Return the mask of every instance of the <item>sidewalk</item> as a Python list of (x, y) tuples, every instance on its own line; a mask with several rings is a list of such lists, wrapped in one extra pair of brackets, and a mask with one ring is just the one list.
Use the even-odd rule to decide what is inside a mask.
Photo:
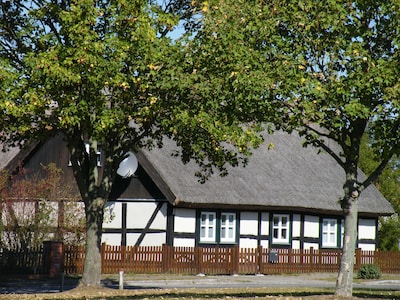
[[(286, 275), (246, 275), (224, 276), (202, 276), (166, 275), (162, 274), (148, 275), (126, 275), (124, 279), (124, 289), (145, 289), (198, 288), (244, 288), (273, 287), (305, 287), (328, 288), (335, 288), (336, 273), (312, 273), (310, 274)], [(60, 279), (37, 279), (15, 280), (0, 281), (0, 294), (25, 294), (48, 293), (57, 293), (61, 290), (68, 291), (78, 286), (78, 278), (65, 278), (63, 288)], [(354, 289), (361, 288), (387, 290), (400, 290), (400, 276), (394, 277), (394, 279), (382, 280), (358, 281), (354, 283)], [(108, 277), (106, 275), (102, 281), (105, 287), (116, 289), (119, 288), (118, 276), (112, 275)]]

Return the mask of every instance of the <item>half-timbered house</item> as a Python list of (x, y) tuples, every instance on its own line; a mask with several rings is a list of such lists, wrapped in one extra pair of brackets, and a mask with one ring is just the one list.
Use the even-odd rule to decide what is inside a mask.
[[(246, 167), (229, 168), (229, 175), (224, 177), (213, 175), (204, 184), (200, 184), (195, 174), (199, 167), (194, 163), (183, 164), (179, 158), (170, 154), (177, 150), (173, 142), (166, 139), (163, 148), (150, 151), (142, 150), (135, 154), (140, 165), (133, 176), (126, 178), (118, 177), (106, 209), (106, 216), (103, 227), (103, 242), (113, 245), (141, 245), (206, 246), (215, 245), (227, 247), (237, 245), (242, 248), (265, 247), (303, 249), (341, 248), (343, 232), (343, 218), (339, 201), (343, 194), (344, 172), (330, 156), (312, 147), (303, 147), (299, 135), (278, 132), (265, 137), (266, 144), (255, 150)], [(43, 143), (39, 143), (31, 147), (29, 151), (13, 151), (3, 154), (1, 161), (3, 168), (14, 168), (21, 160), (26, 168), (36, 170), (43, 164), (54, 163), (64, 170), (66, 180), (73, 180), (72, 171), (68, 165), (69, 154), (60, 136)], [(373, 250), (377, 248), (378, 217), (391, 215), (393, 210), (389, 203), (373, 185), (361, 193), (359, 204), (358, 235), (357, 247), (366, 250)], [(99, 152), (99, 168), (101, 168), (101, 156)]]

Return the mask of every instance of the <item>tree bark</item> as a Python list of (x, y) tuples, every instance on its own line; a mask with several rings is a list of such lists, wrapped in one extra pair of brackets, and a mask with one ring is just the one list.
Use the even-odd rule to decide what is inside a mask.
[(345, 297), (352, 297), (353, 282), (353, 278), (354, 260), (357, 235), (358, 213), (358, 193), (352, 194), (354, 195), (345, 197), (344, 202), (344, 223), (343, 254), (342, 254), (339, 273), (338, 274), (336, 285), (335, 295)]
[(99, 198), (85, 201), (86, 227), (86, 240), (85, 255), (84, 270), (80, 285), (82, 286), (99, 287), (101, 284), (101, 242), (103, 218), (104, 213), (105, 199)]

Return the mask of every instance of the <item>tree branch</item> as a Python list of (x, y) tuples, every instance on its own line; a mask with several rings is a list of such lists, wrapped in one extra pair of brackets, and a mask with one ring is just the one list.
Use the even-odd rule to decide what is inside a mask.
[[(337, 153), (330, 148), (332, 147), (327, 146), (323, 141), (319, 139), (316, 139), (312, 142), (314, 143), (328, 153), (343, 169), (345, 168), (345, 164)], [(306, 124), (307, 125), (304, 125), (308, 130), (317, 134), (318, 136), (327, 138), (332, 140), (336, 142), (340, 142), (336, 140), (330, 135), (325, 133), (324, 133)]]

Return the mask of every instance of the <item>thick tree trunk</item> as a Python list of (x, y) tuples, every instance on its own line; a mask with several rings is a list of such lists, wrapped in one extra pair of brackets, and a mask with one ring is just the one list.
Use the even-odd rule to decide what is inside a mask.
[(82, 286), (99, 287), (101, 280), (101, 243), (102, 229), (104, 210), (105, 200), (101, 198), (97, 198), (95, 199), (85, 201), (86, 225), (86, 244), (85, 253), (84, 272), (80, 284)]
[(340, 269), (338, 275), (336, 285), (336, 289), (335, 294), (339, 296), (348, 297), (352, 297), (353, 281), (353, 273), (355, 254), (355, 250), (357, 235), (358, 213), (358, 195), (352, 195), (356, 197), (347, 197), (343, 200), (345, 208), (344, 209), (344, 231), (343, 248), (343, 252), (340, 265)]

